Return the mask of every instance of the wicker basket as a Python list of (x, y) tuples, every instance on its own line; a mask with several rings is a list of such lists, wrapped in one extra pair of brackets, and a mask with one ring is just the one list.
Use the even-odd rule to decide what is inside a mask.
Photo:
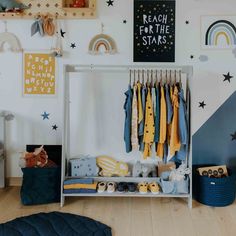
[(234, 174), (228, 169), (229, 176), (224, 178), (211, 178), (204, 176), (200, 176), (196, 170), (194, 172), (194, 180), (193, 184), (194, 196), (196, 200), (203, 204), (210, 206), (217, 207), (221, 207), (229, 205), (233, 203), (235, 199), (236, 189), (236, 181), (235, 174)]

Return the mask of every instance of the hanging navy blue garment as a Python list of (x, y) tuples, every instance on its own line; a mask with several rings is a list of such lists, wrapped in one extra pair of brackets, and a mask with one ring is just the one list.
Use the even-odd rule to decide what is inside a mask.
[(142, 90), (142, 95), (141, 93), (142, 99), (142, 105), (143, 113), (144, 117), (139, 126), (139, 132), (138, 130), (139, 138), (139, 142), (140, 146), (139, 150), (142, 151), (144, 151), (144, 145), (143, 140), (144, 130), (145, 116), (146, 100), (146, 89), (143, 85)]
[(124, 106), (125, 114), (125, 119), (124, 134), (124, 138), (126, 150), (127, 154), (128, 153), (132, 151), (131, 140), (131, 127), (132, 109), (132, 97), (133, 95), (131, 86), (129, 84), (128, 90), (125, 92), (126, 98)]
[(167, 124), (170, 124), (172, 120), (173, 113), (173, 109), (171, 100), (169, 90), (169, 85), (167, 84), (166, 83), (165, 90), (166, 103), (167, 107)]
[(156, 109), (155, 124), (155, 131), (154, 142), (158, 143), (159, 142), (160, 130), (160, 89), (158, 85), (156, 88)]
[(179, 135), (181, 143), (182, 144), (187, 144), (188, 139), (187, 132), (188, 132), (186, 116), (186, 102), (185, 102), (183, 89), (181, 89), (179, 93)]
[(173, 159), (174, 160), (177, 162), (185, 161), (186, 160), (188, 145), (188, 131), (187, 118), (186, 101), (185, 103), (184, 92), (182, 88), (179, 93), (179, 135), (181, 144), (181, 148), (180, 149), (176, 154)]

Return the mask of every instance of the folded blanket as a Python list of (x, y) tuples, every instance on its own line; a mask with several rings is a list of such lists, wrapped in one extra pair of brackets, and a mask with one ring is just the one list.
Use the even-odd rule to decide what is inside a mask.
[(79, 178), (74, 178), (70, 179), (66, 179), (64, 182), (64, 184), (93, 184), (94, 182), (94, 180), (90, 178), (83, 179)]
[(95, 193), (98, 191), (91, 189), (64, 189), (63, 193), (64, 192), (66, 194), (81, 193)]
[(95, 184), (64, 184), (64, 189), (95, 189), (95, 191), (97, 187), (97, 183), (93, 183)]

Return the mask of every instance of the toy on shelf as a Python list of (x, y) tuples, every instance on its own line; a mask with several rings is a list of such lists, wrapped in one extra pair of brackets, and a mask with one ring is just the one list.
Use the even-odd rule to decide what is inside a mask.
[(133, 177), (145, 177), (143, 178), (150, 177), (157, 177), (156, 168), (154, 165), (142, 164), (139, 161), (135, 163), (133, 167), (132, 174)]
[(124, 162), (119, 162), (110, 157), (106, 156), (100, 156), (98, 157), (97, 158), (97, 166), (102, 169), (101, 170), (99, 173), (100, 176), (109, 177), (115, 176), (122, 177), (127, 176), (129, 175), (129, 171), (128, 164)]
[(24, 4), (14, 0), (0, 0), (0, 12), (21, 12), (21, 11), (29, 8), (29, 6), (27, 6)]
[(84, 8), (86, 3), (85, 4), (85, 0), (74, 0), (72, 4), (70, 4), (70, 7), (73, 8)]

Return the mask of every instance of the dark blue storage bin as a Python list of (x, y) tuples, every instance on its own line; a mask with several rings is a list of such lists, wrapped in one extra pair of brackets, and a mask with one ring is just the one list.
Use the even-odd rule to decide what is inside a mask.
[(197, 170), (194, 171), (193, 180), (193, 194), (195, 199), (201, 203), (209, 206), (216, 207), (222, 207), (227, 206), (233, 203), (235, 199), (236, 191), (236, 177), (234, 173), (232, 171), (228, 170), (229, 176), (224, 178), (211, 178), (204, 176), (200, 176), (197, 171)]

